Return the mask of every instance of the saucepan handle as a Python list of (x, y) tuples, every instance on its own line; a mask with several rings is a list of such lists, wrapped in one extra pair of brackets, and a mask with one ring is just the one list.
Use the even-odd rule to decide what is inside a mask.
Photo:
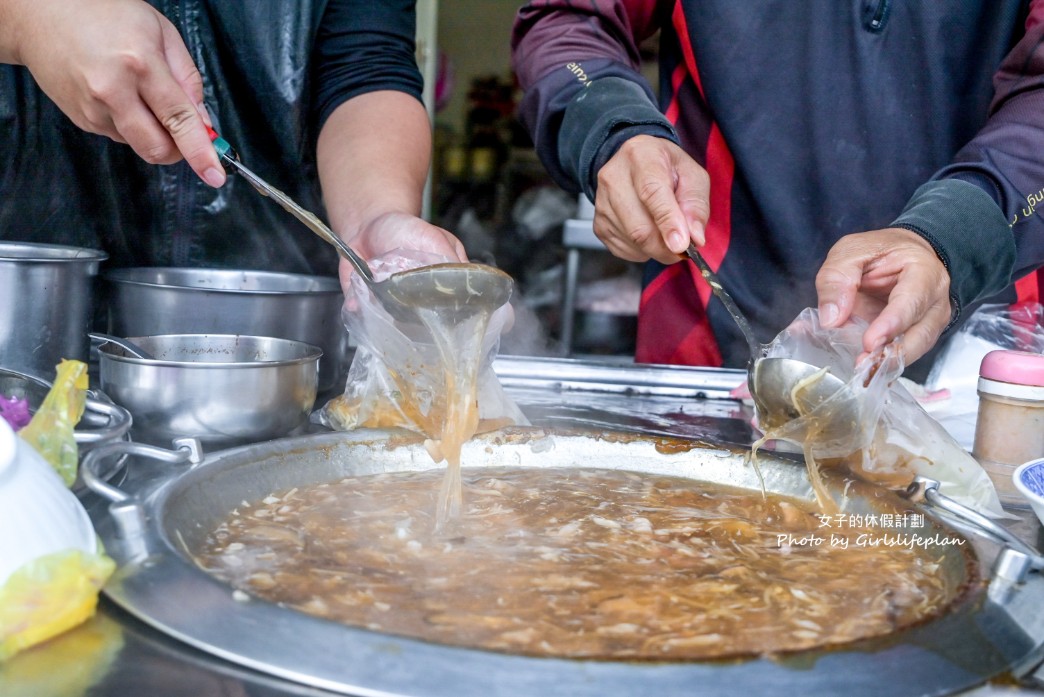
[(994, 541), (1005, 545), (1011, 549), (1026, 556), (1032, 568), (1038, 571), (1044, 569), (1044, 558), (1039, 551), (987, 517), (943, 494), (939, 490), (940, 482), (917, 475), (906, 491), (906, 497), (914, 501), (923, 501), (932, 508), (945, 513), (976, 532)]
[[(114, 404), (106, 399), (102, 399), (99, 393), (95, 393), (96, 397), (87, 397), (84, 413), (78, 428), (74, 433), (75, 442), (80, 445), (89, 445), (121, 439), (130, 429), (132, 422), (132, 417), (127, 410)], [(82, 426), (92, 427), (86, 429)]]
[(89, 451), (85, 456), (81, 466), (81, 475), (84, 482), (91, 490), (114, 503), (125, 503), (131, 499), (130, 495), (105, 481), (98, 471), (99, 463), (106, 458), (115, 455), (129, 455), (147, 458), (169, 464), (191, 463), (196, 464), (203, 460), (202, 446), (197, 438), (180, 438), (173, 441), (175, 451), (149, 445), (127, 441), (118, 441), (101, 445)]

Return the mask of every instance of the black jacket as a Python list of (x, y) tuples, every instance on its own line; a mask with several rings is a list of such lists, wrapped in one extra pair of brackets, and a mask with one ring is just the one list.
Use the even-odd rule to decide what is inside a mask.
[[(220, 191), (204, 185), (184, 163), (157, 167), (140, 160), (129, 147), (80, 130), (40, 91), (26, 68), (5, 65), (0, 67), (0, 239), (88, 246), (108, 252), (107, 268), (134, 266), (186, 266), (335, 274), (337, 254), (278, 206), (257, 194), (244, 179), (232, 176)], [(203, 78), (205, 101), (217, 131), (235, 147), (246, 165), (308, 209), (322, 213), (314, 144), (325, 118), (343, 101), (370, 90), (396, 89), (421, 97), (421, 79), (414, 57), (414, 3), (408, 0), (243, 0), (151, 0), (179, 30)]]

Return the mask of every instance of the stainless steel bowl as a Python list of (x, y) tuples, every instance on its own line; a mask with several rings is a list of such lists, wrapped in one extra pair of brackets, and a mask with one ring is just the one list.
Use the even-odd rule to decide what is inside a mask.
[(324, 353), (320, 366), (318, 389), (322, 393), (332, 390), (342, 390), (350, 361), (347, 332), (340, 318), (343, 297), (338, 280), (327, 277), (257, 271), (157, 267), (119, 269), (104, 274), (109, 296), (109, 333), (121, 337), (179, 334), (232, 334), (275, 337), (308, 343), (320, 347)]
[(88, 356), (88, 332), (92, 318), (95, 279), (101, 263), (108, 255), (98, 250), (67, 246), (0, 241), (0, 295), (4, 308), (0, 313), (0, 357), (5, 367), (45, 379), (53, 377), (56, 366), (62, 358), (86, 361)]
[(99, 351), (99, 371), (102, 390), (133, 415), (131, 434), (136, 441), (166, 446), (176, 437), (197, 437), (207, 445), (219, 447), (257, 442), (290, 434), (306, 425), (316, 398), (320, 348), (303, 342), (259, 336), (186, 334), (137, 337), (132, 339), (156, 358), (147, 360), (128, 356), (113, 344), (104, 344)]

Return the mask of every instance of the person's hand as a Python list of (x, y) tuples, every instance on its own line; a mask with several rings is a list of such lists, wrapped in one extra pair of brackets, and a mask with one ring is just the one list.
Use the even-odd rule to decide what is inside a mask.
[(951, 318), (949, 273), (931, 246), (919, 235), (901, 227), (846, 235), (832, 247), (816, 278), (820, 321), (825, 328), (839, 327), (852, 315), (871, 322), (863, 336), (863, 353), (859, 359), (901, 335), (901, 346), (905, 362), (909, 364), (922, 356), (935, 344)]
[(651, 258), (666, 264), (678, 262), (691, 241), (699, 248), (705, 243), (704, 231), (709, 217), (709, 178), (707, 172), (671, 141), (653, 136), (637, 136), (626, 141), (615, 154), (598, 172), (598, 184), (595, 205), (594, 232), (612, 254), (628, 261), (645, 261)]
[[(366, 225), (356, 235), (346, 236), (347, 243), (366, 260), (377, 258), (396, 249), (424, 252), (462, 262), (468, 261), (464, 246), (453, 234), (418, 217), (406, 213), (392, 212), (381, 215)], [(342, 259), (339, 268), (340, 282), (346, 296), (350, 296), (349, 289), (350, 280), (354, 269), (347, 260)]]
[(153, 164), (170, 164), (185, 158), (194, 171), (211, 186), (222, 186), (226, 177), (206, 130), (210, 123), (203, 104), (202, 80), (176, 28), (164, 16), (142, 0), (28, 0), (10, 5), (4, 17), (11, 22), (7, 36), (16, 36), (15, 47), (4, 53), (27, 67), (41, 88), (79, 128), (130, 145), (139, 156)]

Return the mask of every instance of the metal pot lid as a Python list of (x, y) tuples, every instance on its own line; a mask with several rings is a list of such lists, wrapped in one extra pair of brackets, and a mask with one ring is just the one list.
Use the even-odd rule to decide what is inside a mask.
[(71, 263), (84, 264), (90, 267), (92, 275), (97, 272), (98, 265), (108, 258), (108, 253), (97, 249), (62, 245), (28, 242), (6, 241), (0, 241), (0, 261), (12, 261), (20, 263)]
[[(1044, 620), (1036, 610), (1044, 599), (1044, 583), (1036, 572), (1017, 583), (1003, 578), (970, 578), (968, 590), (945, 614), (882, 638), (858, 642), (828, 651), (810, 651), (783, 657), (720, 662), (654, 663), (537, 658), (445, 646), (350, 627), (254, 599), (207, 575), (191, 562), (190, 551), (217, 520), (245, 499), (254, 500), (278, 489), (371, 472), (426, 469), (434, 466), (417, 439), (386, 432), (363, 431), (291, 438), (215, 453), (193, 466), (139, 462), (122, 488), (98, 487), (115, 502), (98, 501), (90, 513), (109, 553), (121, 567), (104, 591), (113, 601), (148, 624), (191, 645), (242, 666), (313, 686), (350, 694), (413, 695), (514, 695), (518, 694), (621, 695), (649, 693), (762, 694), (768, 689), (811, 695), (909, 695), (942, 694), (974, 686), (999, 673), (1031, 667), (1044, 640)], [(662, 437), (592, 437), (534, 430), (509, 437), (496, 433), (467, 443), (461, 461), (479, 466), (575, 466), (578, 454), (604, 468), (664, 473), (755, 490), (760, 486), (752, 467), (743, 465), (744, 450), (728, 446), (702, 445), (666, 448)], [(811, 500), (811, 490), (802, 464), (779, 456), (766, 456), (761, 465), (768, 490)], [(851, 511), (873, 510), (876, 494), (848, 498)], [(193, 459), (188, 448), (166, 456), (169, 463)], [(154, 454), (148, 446), (132, 445), (141, 454)], [(948, 530), (928, 517), (929, 525)], [(985, 562), (988, 549), (977, 557)]]

